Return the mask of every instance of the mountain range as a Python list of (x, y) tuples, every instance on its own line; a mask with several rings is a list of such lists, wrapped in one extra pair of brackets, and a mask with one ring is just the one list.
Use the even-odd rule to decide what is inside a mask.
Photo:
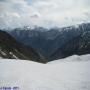
[(17, 28), (13, 29), (15, 30), (8, 30), (8, 33), (14, 37), (17, 41), (23, 43), (25, 45), (30, 46), (36, 50), (37, 52), (41, 53), (42, 56), (49, 61), (52, 60), (63, 58), (67, 57), (74, 54), (78, 54), (80, 55), (90, 53), (90, 23), (83, 23), (81, 24), (80, 24), (76, 26), (72, 26), (60, 28), (55, 28), (57, 27), (49, 29), (48, 29), (41, 27), (29, 28), (31, 27)]

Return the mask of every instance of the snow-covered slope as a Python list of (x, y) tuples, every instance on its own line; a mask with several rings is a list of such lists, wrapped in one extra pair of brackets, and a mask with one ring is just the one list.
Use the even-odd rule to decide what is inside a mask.
[[(41, 64), (36, 62), (28, 61), (14, 60), (10, 60), (0, 59), (0, 87), (18, 87), (17, 90), (90, 90), (90, 59), (90, 55), (80, 56), (75, 56), (69, 57), (65, 59), (61, 60), (53, 61), (46, 64)], [(70, 58), (70, 62), (69, 60)]]
[(77, 55), (73, 55), (68, 57), (69, 58), (60, 59), (49, 62), (47, 63), (52, 64), (59, 64), (61, 62), (76, 62), (77, 60), (77, 62), (81, 61), (85, 61), (85, 62), (90, 60), (90, 54), (85, 54), (87, 55), (80, 55), (82, 56)]

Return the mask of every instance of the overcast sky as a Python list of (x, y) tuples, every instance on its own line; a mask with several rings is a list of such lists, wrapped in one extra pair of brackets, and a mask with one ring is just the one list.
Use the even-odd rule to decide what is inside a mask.
[(31, 26), (36, 25), (46, 27), (52, 27), (56, 26), (60, 27), (73, 25), (76, 24), (85, 22), (89, 22), (90, 20), (90, 0), (0, 0), (0, 28), (7, 27), (11, 27), (16, 28), (14, 27)]

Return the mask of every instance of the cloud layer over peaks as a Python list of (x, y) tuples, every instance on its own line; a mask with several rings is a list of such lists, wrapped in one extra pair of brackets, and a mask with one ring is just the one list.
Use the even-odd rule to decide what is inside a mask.
[(5, 28), (9, 27), (11, 28), (26, 26), (32, 26), (34, 25), (46, 27), (52, 27), (56, 26), (60, 27), (65, 26), (77, 24), (85, 22), (89, 22), (90, 20), (90, 0), (0, 0), (0, 28)]

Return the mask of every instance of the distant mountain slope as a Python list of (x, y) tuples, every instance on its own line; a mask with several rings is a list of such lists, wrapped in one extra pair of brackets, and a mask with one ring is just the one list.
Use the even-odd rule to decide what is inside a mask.
[(64, 47), (61, 47), (54, 53), (50, 56), (51, 60), (54, 59), (52, 60), (57, 59), (64, 58), (68, 56), (70, 56), (74, 54), (82, 55), (85, 54), (89, 54), (90, 52), (90, 31), (85, 31), (87, 32), (84, 32), (77, 37), (73, 39), (67, 43), (62, 46)]
[(47, 55), (54, 51), (54, 48), (50, 46), (53, 45), (54, 43), (53, 39), (54, 40), (58, 35), (58, 30), (54, 31), (56, 30), (52, 30), (48, 31), (44, 30), (44, 28), (34, 28), (32, 31), (31, 29), (27, 30), (26, 28), (19, 29), (21, 28), (16, 28), (18, 29), (15, 29), (11, 31), (9, 31), (10, 34), (20, 42), (24, 43), (26, 45), (31, 46), (37, 50), (37, 51), (41, 52), (44, 56), (49, 56)]
[(1, 31), (0, 29), (0, 57), (5, 58), (11, 58), (11, 59), (15, 58), (18, 59), (16, 58), (22, 59), (33, 60), (39, 62), (45, 62), (43, 60), (37, 52), (30, 47), (24, 45), (18, 42), (10, 35), (4, 31)]
[[(84, 33), (88, 33), (90, 30), (90, 23), (85, 23), (75, 26), (73, 26), (61, 28), (57, 28), (47, 29), (40, 27), (33, 28), (33, 29), (25, 27), (23, 28), (17, 28), (13, 30), (7, 32), (9, 33), (20, 42), (24, 44), (32, 47), (42, 54), (43, 56), (49, 60), (53, 60), (58, 58), (62, 58), (67, 56), (70, 55), (71, 55), (76, 53), (74, 52), (70, 51), (71, 53), (72, 54), (68, 54), (68, 52), (65, 55), (66, 56), (64, 56), (60, 54), (61, 52), (59, 51), (62, 51), (63, 54), (63, 50), (67, 47), (69, 47), (66, 49), (68, 49), (67, 51), (69, 51), (70, 46), (71, 47), (73, 47), (69, 44), (74, 40), (78, 40), (76, 39), (80, 40), (79, 39)], [(75, 43), (77, 46), (78, 41), (74, 41), (74, 45)], [(79, 44), (82, 44), (81, 40)], [(77, 47), (74, 49), (80, 48), (78, 47), (74, 46)], [(83, 53), (78, 52), (80, 53), (79, 54), (83, 54), (84, 52)], [(89, 49), (89, 46), (86, 48)], [(84, 36), (85, 38), (87, 37), (85, 36)], [(86, 52), (85, 50), (85, 54)], [(75, 54), (77, 54), (79, 53), (77, 53)]]

